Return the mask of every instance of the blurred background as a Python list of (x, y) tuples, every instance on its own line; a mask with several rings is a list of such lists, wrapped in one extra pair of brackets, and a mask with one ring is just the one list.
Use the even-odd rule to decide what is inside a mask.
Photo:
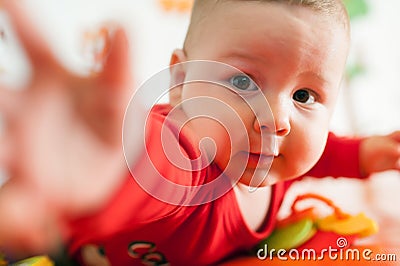
[[(141, 1), (119, 0), (19, 0), (26, 5), (28, 13), (48, 40), (56, 56), (72, 71), (86, 73), (93, 64), (85, 44), (88, 32), (93, 32), (106, 22), (115, 22), (121, 24), (128, 32), (132, 49), (132, 59), (136, 87), (148, 78), (168, 66), (170, 55), (173, 50), (182, 46), (189, 20), (191, 0), (151, 0)], [(339, 135), (363, 135), (388, 133), (400, 127), (400, 14), (400, 1), (396, 0), (346, 0), (351, 17), (352, 29), (352, 45), (346, 74), (337, 109), (332, 122), (332, 130)], [(322, 180), (306, 179), (292, 187), (281, 214), (284, 217), (288, 212), (287, 208), (298, 193), (313, 191), (331, 198), (346, 211), (353, 213), (364, 212), (378, 221), (382, 228), (391, 228), (376, 236), (400, 247), (400, 208), (395, 206), (400, 200), (400, 174), (396, 172), (387, 172), (372, 176), (366, 183), (357, 180), (327, 179)], [(23, 83), (29, 78), (30, 67), (16, 39), (10, 32), (10, 25), (5, 16), (0, 14), (0, 80), (17, 86)], [(0, 183), (7, 177), (0, 171)]]

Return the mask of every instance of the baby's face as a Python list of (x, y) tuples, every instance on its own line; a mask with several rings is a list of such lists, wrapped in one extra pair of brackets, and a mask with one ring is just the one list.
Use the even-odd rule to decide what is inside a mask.
[[(253, 177), (257, 183), (265, 178), (263, 185), (271, 184), (299, 176), (308, 171), (317, 161), (323, 152), (327, 137), (330, 118), (336, 101), (347, 55), (348, 45), (348, 36), (343, 24), (307, 8), (275, 3), (262, 3), (255, 1), (227, 1), (216, 4), (215, 8), (198, 24), (186, 49), (186, 60), (211, 60), (226, 63), (240, 70), (236, 73), (232, 72), (225, 80), (233, 90), (223, 88), (214, 84), (201, 83), (187, 84), (181, 88), (178, 101), (172, 104), (182, 103), (181, 107), (188, 117), (194, 117), (203, 111), (198, 108), (208, 108), (203, 105), (185, 104), (185, 101), (198, 97), (208, 97), (224, 103), (220, 109), (215, 106), (211, 108), (217, 117), (225, 117), (225, 122), (229, 123), (229, 116), (239, 116), (246, 130), (241, 130), (242, 138), (236, 138), (231, 142), (229, 129), (213, 119), (198, 117), (190, 120), (186, 125), (193, 129), (200, 139), (208, 137), (214, 140), (217, 150), (214, 161), (221, 169), (225, 169), (229, 161), (233, 166), (244, 165), (244, 171), (239, 180), (247, 185)], [(254, 89), (253, 80), (261, 91), (257, 99), (251, 99), (254, 112), (240, 95), (250, 95)], [(276, 135), (274, 149), (262, 142), (262, 137), (272, 132)], [(268, 113), (263, 102), (264, 96), (268, 101), (273, 117), (273, 122), (261, 113)], [(196, 70), (189, 68), (184, 71), (187, 78), (194, 74)], [(273, 158), (273, 163), (268, 173), (268, 161)], [(235, 167), (227, 170), (228, 175), (235, 171)], [(243, 75), (240, 71), (248, 75), (253, 81)], [(233, 112), (227, 112), (227, 105)]]

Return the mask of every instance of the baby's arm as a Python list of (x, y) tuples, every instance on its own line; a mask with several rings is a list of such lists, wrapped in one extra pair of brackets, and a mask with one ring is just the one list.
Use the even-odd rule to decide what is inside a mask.
[(322, 156), (315, 166), (309, 172), (304, 175), (308, 176), (321, 177), (328, 176), (339, 177), (343, 176), (348, 177), (357, 177), (359, 178), (366, 177), (373, 173), (389, 170), (400, 170), (400, 130), (388, 135), (372, 136), (361, 138), (355, 138), (339, 137), (330, 132), (326, 146)]
[(123, 30), (118, 28), (107, 37), (108, 48), (102, 71), (89, 77), (81, 77), (68, 71), (55, 59), (48, 45), (32, 25), (18, 1), (1, 1), (0, 5), (9, 17), (32, 66), (32, 75), (28, 85), (17, 91), (0, 84), (0, 110), (5, 122), (5, 131), (0, 137), (0, 168), (5, 169), (10, 178), (0, 189), (0, 250), (6, 248), (10, 252), (44, 252), (58, 240), (65, 216), (77, 216), (94, 210), (106, 202), (120, 185), (128, 173), (123, 154), (121, 141), (123, 116), (132, 88), (127, 39)]

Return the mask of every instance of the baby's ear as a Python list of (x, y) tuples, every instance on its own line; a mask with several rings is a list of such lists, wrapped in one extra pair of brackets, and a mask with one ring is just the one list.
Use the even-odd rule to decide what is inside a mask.
[(180, 63), (186, 62), (187, 58), (185, 52), (181, 49), (176, 49), (172, 54), (170, 62), (170, 68), (171, 82), (170, 86), (171, 88), (169, 92), (169, 99), (171, 106), (175, 106), (181, 102), (182, 86), (181, 84), (184, 82), (186, 74), (184, 65)]

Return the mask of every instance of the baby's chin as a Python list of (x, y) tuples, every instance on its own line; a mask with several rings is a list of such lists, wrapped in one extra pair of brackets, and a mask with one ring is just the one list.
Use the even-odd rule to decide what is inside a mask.
[(241, 177), (238, 182), (242, 184), (253, 188), (270, 186), (275, 184), (280, 181), (278, 180), (272, 175), (271, 176), (268, 170), (261, 169), (263, 170), (257, 169), (258, 170), (250, 169), (246, 169)]
[[(299, 169), (295, 167), (289, 168), (284, 166), (280, 163), (276, 164), (272, 163), (271, 167), (267, 168), (255, 168), (247, 167), (243, 170), (244, 169), (235, 169), (238, 167), (233, 167), (229, 169), (226, 169), (225, 173), (235, 184), (237, 180), (237, 182), (244, 185), (255, 188), (260, 187), (265, 187), (274, 185), (280, 182), (288, 181), (296, 178), (303, 175), (303, 173), (307, 171), (304, 169)], [(241, 172), (243, 174), (239, 176)]]
[(248, 186), (253, 187), (265, 187), (274, 185), (278, 183), (292, 180), (302, 175), (298, 173), (290, 173), (292, 174), (286, 173), (287, 174), (280, 173), (276, 173), (271, 167), (270, 171), (266, 172), (263, 176), (260, 172), (257, 176), (257, 173), (251, 172), (253, 173), (246, 173), (246, 170), (245, 172), (239, 181), (241, 183)]

